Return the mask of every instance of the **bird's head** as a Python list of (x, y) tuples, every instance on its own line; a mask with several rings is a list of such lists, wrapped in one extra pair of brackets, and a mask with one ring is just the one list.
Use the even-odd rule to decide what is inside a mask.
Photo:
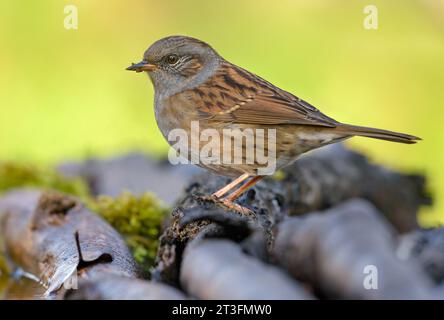
[(127, 70), (139, 72), (147, 72), (154, 86), (155, 90), (164, 93), (173, 91), (177, 92), (201, 83), (212, 74), (219, 64), (222, 58), (218, 55), (216, 51), (203, 41), (185, 36), (171, 36), (159, 40), (154, 43), (145, 51), (142, 61), (128, 67)]

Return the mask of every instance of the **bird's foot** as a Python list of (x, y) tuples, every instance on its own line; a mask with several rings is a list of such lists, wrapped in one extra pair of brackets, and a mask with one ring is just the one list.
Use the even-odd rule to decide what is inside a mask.
[(255, 219), (256, 215), (253, 211), (234, 202), (226, 198), (225, 198), (217, 200), (223, 205), (223, 206), (231, 210), (239, 213), (242, 215), (244, 215)]
[(220, 199), (213, 195), (213, 194), (211, 195), (199, 195), (195, 196), (195, 199), (199, 201), (206, 202), (210, 202), (215, 203), (220, 201)]
[(213, 194), (211, 195), (202, 195), (196, 196), (196, 199), (203, 202), (209, 202), (221, 205), (225, 208), (238, 213), (242, 215), (254, 218), (256, 217), (256, 214), (251, 210), (238, 204), (227, 198), (219, 198)]

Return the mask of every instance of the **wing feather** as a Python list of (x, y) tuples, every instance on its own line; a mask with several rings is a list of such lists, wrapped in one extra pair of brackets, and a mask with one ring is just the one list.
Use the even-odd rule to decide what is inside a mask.
[(199, 108), (199, 113), (203, 119), (209, 119), (234, 123), (279, 125), (277, 124), (294, 124), (330, 127), (336, 127), (338, 122), (322, 113), (309, 103), (285, 91), (280, 89), (263, 79), (241, 68), (225, 62), (220, 67), (214, 76), (198, 87), (188, 90), (189, 97)]

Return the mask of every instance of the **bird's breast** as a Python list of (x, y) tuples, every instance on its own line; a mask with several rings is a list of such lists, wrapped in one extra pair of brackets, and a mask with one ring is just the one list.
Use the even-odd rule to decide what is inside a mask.
[(155, 115), (158, 126), (164, 137), (168, 140), (169, 133), (173, 130), (182, 130), (189, 133), (191, 129), (192, 122), (198, 120), (197, 108), (182, 94), (176, 94), (166, 98), (156, 97), (155, 104)]

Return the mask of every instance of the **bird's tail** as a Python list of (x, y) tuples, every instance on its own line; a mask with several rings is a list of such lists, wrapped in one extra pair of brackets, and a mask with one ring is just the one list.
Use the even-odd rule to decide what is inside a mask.
[(408, 144), (413, 144), (422, 139), (415, 136), (402, 133), (394, 132), (386, 130), (367, 127), (350, 125), (346, 124), (342, 124), (335, 128), (335, 131), (340, 131), (352, 135), (361, 136), (378, 139)]

